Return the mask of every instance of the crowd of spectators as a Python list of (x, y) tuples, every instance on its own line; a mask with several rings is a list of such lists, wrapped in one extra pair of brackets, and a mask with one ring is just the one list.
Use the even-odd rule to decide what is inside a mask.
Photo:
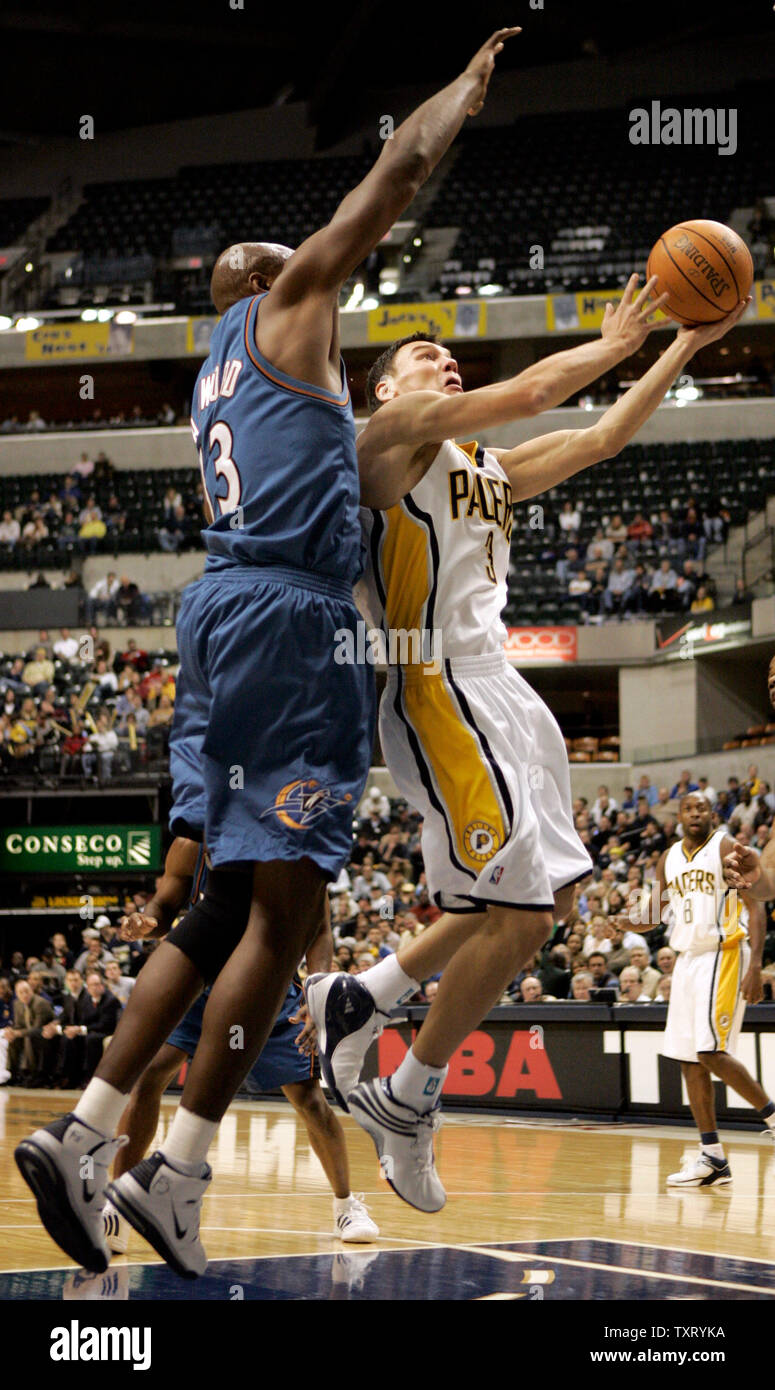
[(113, 653), (110, 642), (94, 628), (77, 638), (65, 627), (53, 642), (47, 630), (41, 631), (34, 647), (22, 656), (0, 658), (0, 775), (93, 779), (105, 783), (118, 771), (140, 771), (146, 766), (162, 768), (166, 759), (176, 691), (174, 669), (165, 655), (150, 656), (133, 638)]
[[(631, 619), (662, 612), (704, 612), (716, 607), (716, 585), (704, 567), (708, 545), (723, 542), (729, 533), (730, 517), (723, 505), (711, 505), (703, 512), (694, 498), (690, 498), (682, 515), (665, 508), (651, 518), (637, 511), (627, 525), (619, 513), (603, 519), (586, 544), (578, 538), (584, 519), (580, 505), (567, 500), (557, 518), (556, 537), (545, 560), (553, 561), (555, 572), (566, 598), (580, 601), (582, 621), (591, 622)], [(748, 596), (739, 580), (734, 601), (744, 601)]]
[[(7, 968), (0, 968), (0, 1084), (68, 1089), (83, 1088), (89, 1081), (134, 986), (139, 971), (157, 942), (123, 942), (116, 926), (105, 913), (81, 932), (80, 942), (74, 950), (64, 932), (55, 932), (39, 956), (25, 957), (21, 951), (14, 952)], [(142, 908), (149, 895), (142, 893), (125, 902), (124, 911), (128, 913)]]
[[(667, 1003), (675, 957), (667, 941), (667, 929), (638, 930), (638, 922), (649, 922), (650, 903), (659, 857), (682, 833), (679, 818), (680, 798), (689, 791), (702, 791), (711, 801), (715, 826), (726, 826), (731, 837), (761, 852), (769, 839), (775, 814), (775, 792), (751, 764), (743, 781), (732, 775), (721, 790), (685, 768), (673, 787), (656, 787), (645, 772), (634, 787), (626, 787), (619, 803), (603, 785), (591, 806), (583, 796), (574, 801), (575, 825), (594, 862), (593, 876), (577, 890), (573, 910), (565, 921), (557, 921), (545, 947), (520, 973), (503, 994), (501, 1004), (532, 1004), (562, 1000), (612, 1003)], [(420, 847), (422, 821), (402, 799), (391, 803), (373, 786), (363, 804), (350, 864), (330, 890), (336, 968), (357, 975), (425, 929), (440, 913), (429, 897)], [(769, 904), (765, 949), (765, 998), (775, 998), (775, 922)], [(429, 1003), (439, 984), (434, 976), (409, 1003)]]
[(0, 434), (42, 433), (48, 431), (79, 431), (91, 429), (99, 430), (121, 428), (146, 428), (175, 425), (180, 420), (185, 420), (185, 413), (182, 408), (177, 411), (165, 400), (157, 412), (147, 412), (140, 404), (106, 415), (99, 407), (95, 407), (89, 414), (79, 419), (55, 420), (46, 421), (36, 409), (30, 410), (24, 420), (14, 413), (0, 421)]

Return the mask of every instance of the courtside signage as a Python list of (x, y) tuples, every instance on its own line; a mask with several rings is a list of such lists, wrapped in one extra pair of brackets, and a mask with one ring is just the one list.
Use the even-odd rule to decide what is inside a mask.
[(15, 873), (51, 873), (81, 869), (100, 870), (157, 870), (160, 864), (161, 834), (160, 827), (152, 825), (111, 827), (89, 825), (70, 827), (56, 826), (3, 828), (0, 837), (0, 870)]
[(368, 342), (388, 343), (416, 332), (426, 332), (446, 339), (483, 337), (486, 331), (486, 303), (476, 300), (457, 300), (431, 303), (412, 303), (406, 304), (386, 303), (368, 312), (367, 325)]
[(508, 660), (518, 664), (525, 661), (538, 662), (575, 662), (577, 658), (577, 631), (574, 625), (560, 627), (509, 627), (504, 649)]

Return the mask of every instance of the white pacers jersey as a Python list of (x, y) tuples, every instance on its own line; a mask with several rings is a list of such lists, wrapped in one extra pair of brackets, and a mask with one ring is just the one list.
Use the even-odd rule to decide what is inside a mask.
[(419, 662), (491, 653), (501, 649), (507, 634), (500, 616), (506, 602), (512, 515), (512, 496), (508, 478), (493, 454), (475, 442), (458, 444), (450, 440), (443, 442), (425, 475), (409, 494), (387, 511), (360, 511), (370, 558), (363, 578), (354, 593), (358, 606), (375, 626), (384, 628), (389, 644), (386, 657), (388, 664), (413, 665)]
[(675, 922), (670, 935), (670, 946), (678, 952), (695, 952), (731, 948), (747, 937), (747, 911), (739, 895), (727, 886), (724, 879), (720, 848), (727, 830), (718, 829), (695, 851), (688, 850), (683, 839), (668, 850), (664, 867), (666, 886)]

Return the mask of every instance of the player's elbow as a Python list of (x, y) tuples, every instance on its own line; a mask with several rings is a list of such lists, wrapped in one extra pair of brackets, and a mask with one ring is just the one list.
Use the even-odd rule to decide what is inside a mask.
[(541, 414), (546, 408), (548, 400), (548, 393), (545, 387), (539, 383), (535, 383), (526, 388), (523, 394), (524, 407), (522, 413), (526, 416), (535, 416)]
[(430, 176), (434, 166), (428, 154), (420, 148), (416, 147), (409, 149), (386, 142), (384, 154), (385, 160), (390, 165), (393, 190), (400, 193), (408, 202), (413, 198)]
[(595, 463), (614, 458), (620, 452), (624, 442), (617, 435), (616, 431), (599, 425), (591, 428), (585, 432), (587, 436), (586, 442), (589, 448), (590, 454), (589, 463)]

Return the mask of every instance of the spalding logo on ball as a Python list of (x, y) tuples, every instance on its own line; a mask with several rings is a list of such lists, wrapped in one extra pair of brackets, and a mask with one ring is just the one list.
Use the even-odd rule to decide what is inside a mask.
[(663, 306), (663, 312), (680, 324), (692, 326), (719, 321), (732, 311), (741, 299), (749, 294), (753, 280), (753, 262), (747, 246), (740, 236), (728, 226), (711, 220), (694, 220), (677, 224), (662, 235), (652, 249), (647, 266), (647, 276), (658, 275), (656, 294), (668, 293), (669, 297)]

